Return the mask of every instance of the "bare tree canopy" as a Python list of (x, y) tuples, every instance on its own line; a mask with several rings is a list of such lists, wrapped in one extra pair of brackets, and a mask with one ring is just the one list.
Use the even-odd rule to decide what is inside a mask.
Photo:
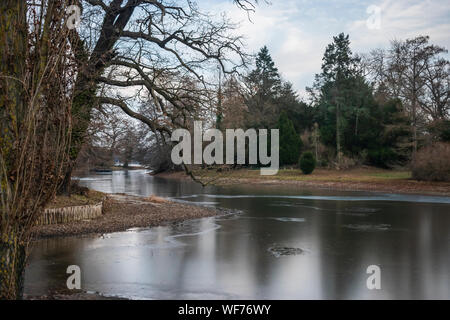
[[(78, 31), (73, 29), (71, 36), (81, 72), (77, 76), (73, 109), (73, 134), (71, 150), (71, 159), (73, 164), (83, 144), (84, 138), (91, 119), (91, 110), (99, 105), (113, 105), (122, 109), (126, 114), (147, 124), (153, 132), (168, 133), (175, 127), (186, 127), (189, 121), (196, 117), (210, 107), (211, 94), (210, 89), (213, 83), (207, 79), (218, 65), (225, 74), (238, 73), (240, 68), (247, 65), (248, 59), (241, 36), (235, 34), (237, 26), (230, 21), (223, 14), (218, 16), (202, 11), (194, 1), (114, 0), (109, 1), (93, 0), (85, 0), (76, 2), (82, 8), (81, 25)], [(235, 0), (236, 5), (246, 11), (251, 12), (256, 2)], [(152, 116), (137, 112), (137, 108), (143, 105), (150, 107)], [(66, 174), (66, 187), (70, 179), (71, 165)]]
[(418, 37), (401, 41), (392, 41), (389, 50), (378, 49), (373, 51), (365, 58), (368, 69), (368, 74), (374, 82), (376, 87), (391, 98), (401, 98), (405, 111), (409, 113), (413, 135), (413, 153), (417, 152), (420, 133), (429, 121), (441, 121), (450, 119), (449, 88), (450, 81), (449, 62), (440, 55), (447, 52), (445, 48), (431, 44), (428, 36), (418, 36)]

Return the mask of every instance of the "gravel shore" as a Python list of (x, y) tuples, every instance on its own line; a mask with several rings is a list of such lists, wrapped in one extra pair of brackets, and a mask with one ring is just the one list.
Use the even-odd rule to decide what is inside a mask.
[(39, 226), (34, 227), (33, 233), (36, 239), (53, 237), (83, 235), (88, 234), (99, 234), (123, 231), (132, 228), (149, 227), (161, 225), (168, 223), (217, 215), (222, 213), (220, 209), (209, 208), (192, 205), (178, 203), (158, 198), (144, 198), (125, 195), (109, 195), (104, 202), (102, 217), (96, 219), (80, 221), (70, 223)]
[(64, 291), (58, 292), (52, 292), (45, 295), (37, 296), (30, 295), (24, 294), (23, 300), (130, 300), (125, 298), (105, 296), (99, 293), (95, 292), (86, 292), (80, 291), (75, 293), (68, 290)]

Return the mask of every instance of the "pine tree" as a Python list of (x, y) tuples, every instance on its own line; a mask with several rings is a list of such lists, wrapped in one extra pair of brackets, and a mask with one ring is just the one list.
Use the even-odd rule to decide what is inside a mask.
[(331, 105), (335, 108), (336, 120), (336, 149), (338, 161), (338, 166), (340, 166), (342, 162), (342, 128), (344, 119), (342, 117), (343, 108), (346, 104), (345, 97), (345, 93), (346, 87), (353, 74), (356, 61), (352, 56), (350, 45), (349, 36), (342, 33), (333, 38), (333, 43), (328, 46), (324, 55), (322, 67), (322, 75), (325, 81), (331, 84), (330, 88), (331, 92)]
[[(362, 81), (358, 74), (357, 67), (359, 59), (353, 56), (350, 46), (349, 36), (342, 33), (333, 38), (333, 43), (328, 45), (324, 54), (322, 68), (322, 73), (316, 76), (316, 81), (312, 90), (316, 89), (317, 101), (320, 111), (319, 119), (322, 124), (321, 129), (321, 135), (327, 142), (334, 141), (336, 147), (337, 163), (339, 168), (342, 162), (343, 148), (343, 134), (348, 123), (348, 115), (353, 112), (359, 113), (358, 109), (361, 104), (357, 97), (358, 93), (357, 84)], [(359, 98), (364, 99), (364, 97)]]
[(283, 82), (280, 91), (280, 96), (275, 100), (280, 110), (285, 111), (287, 114), (289, 119), (293, 122), (296, 132), (300, 134), (306, 130), (310, 130), (313, 125), (313, 109), (307, 104), (301, 101), (298, 97), (297, 93), (294, 91), (292, 83), (288, 82)]
[(264, 46), (258, 54), (256, 61), (256, 70), (251, 73), (250, 77), (254, 79), (259, 85), (259, 94), (264, 97), (275, 96), (278, 94), (281, 86), (281, 82), (280, 77), (278, 70), (275, 66), (275, 64), (270, 55), (267, 46)]
[(268, 49), (265, 45), (257, 55), (256, 62), (256, 69), (251, 72), (245, 79), (245, 84), (247, 88), (246, 100), (246, 104), (248, 108), (247, 127), (260, 128), (272, 128), (276, 125), (277, 117), (273, 115), (279, 114), (279, 108), (276, 100), (279, 96), (282, 83), (278, 70), (269, 53)]
[(349, 36), (342, 33), (333, 38), (333, 43), (328, 45), (324, 54), (322, 68), (322, 78), (327, 82), (331, 82), (335, 81), (339, 84), (354, 75), (359, 59), (353, 56), (350, 46)]
[(278, 123), (278, 128), (280, 131), (280, 136), (279, 140), (280, 144), (279, 152), (281, 165), (289, 165), (296, 164), (299, 158), (300, 153), (302, 146), (302, 142), (299, 136), (295, 130), (294, 125), (285, 112), (282, 112), (279, 118)]

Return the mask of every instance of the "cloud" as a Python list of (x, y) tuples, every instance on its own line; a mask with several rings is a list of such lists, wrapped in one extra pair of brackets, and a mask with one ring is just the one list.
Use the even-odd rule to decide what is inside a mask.
[[(332, 37), (342, 32), (349, 33), (353, 52), (367, 52), (378, 47), (388, 47), (391, 40), (410, 38), (420, 35), (429, 35), (433, 43), (450, 48), (450, 2), (439, 0), (383, 0), (379, 1), (363, 0), (273, 0), (271, 4), (267, 4), (262, 1), (256, 8), (256, 12), (251, 15), (251, 23), (243, 11), (238, 9), (230, 0), (217, 0), (212, 3), (208, 1), (208, 6), (212, 12), (225, 12), (234, 21), (242, 23), (238, 32), (246, 37), (247, 49), (256, 53), (263, 45), (267, 45), (274, 60), (283, 77), (294, 84), (295, 88), (302, 94), (306, 86), (310, 86), (314, 79), (314, 74), (320, 72), (321, 61), (326, 45), (332, 41)], [(366, 11), (368, 7), (373, 5), (379, 6), (381, 10), (381, 28), (377, 30), (369, 30), (366, 22), (370, 15)]]
[(348, 30), (353, 40), (353, 44), (360, 50), (377, 47), (388, 47), (390, 40), (412, 38), (421, 35), (429, 35), (433, 43), (449, 48), (450, 44), (449, 31), (450, 33), (450, 2), (446, 1), (432, 0), (422, 1), (400, 0), (385, 0), (377, 4), (381, 9), (381, 28), (378, 30), (369, 30), (366, 25), (366, 19), (361, 19), (350, 22)]

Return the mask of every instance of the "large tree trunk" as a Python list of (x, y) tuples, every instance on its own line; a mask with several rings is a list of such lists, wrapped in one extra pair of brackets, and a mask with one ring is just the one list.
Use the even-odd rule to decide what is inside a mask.
[[(91, 118), (91, 112), (96, 103), (96, 95), (99, 82), (97, 77), (101, 75), (115, 55), (113, 48), (117, 41), (119, 40), (121, 31), (125, 28), (136, 7), (135, 5), (128, 5), (126, 9), (121, 10), (120, 5), (121, 1), (116, 0), (111, 3), (109, 7), (111, 11), (104, 17), (102, 28), (98, 41), (91, 55), (90, 55), (83, 42), (78, 39), (74, 43), (74, 51), (81, 68), (75, 87), (75, 92), (72, 107), (72, 136), (70, 152), (70, 159), (65, 176), (64, 182), (59, 189), (57, 193), (70, 193), (70, 179), (79, 153), (82, 147)], [(129, 4), (133, 2), (129, 0)]]
[[(1, 0), (0, 5), (0, 127), (0, 157), (3, 166), (0, 175), (0, 195), (2, 204), (7, 201), (8, 193), (6, 185), (13, 182), (6, 180), (14, 177), (16, 156), (14, 150), (21, 128), (21, 123), (25, 117), (26, 96), (23, 81), (25, 77), (27, 38), (26, 13), (26, 2), (19, 0)], [(7, 299), (16, 299), (21, 297), (23, 284), (23, 274), (25, 263), (25, 252), (24, 247), (16, 232), (11, 231), (17, 221), (12, 221), (11, 212), (7, 206), (2, 206), (1, 210), (0, 261), (0, 300)]]
[(78, 155), (82, 147), (91, 119), (91, 112), (95, 105), (97, 84), (94, 80), (90, 80), (87, 76), (81, 75), (80, 79), (77, 81), (76, 86), (75, 93), (72, 105), (72, 130), (71, 143), (69, 157), (69, 162), (66, 169), (64, 179), (58, 191), (59, 194), (63, 194), (70, 195), (70, 188), (72, 173), (75, 166)]
[(26, 256), (25, 246), (20, 241), (18, 237), (14, 232), (11, 232), (7, 235), (2, 235), (2, 238), (0, 242), (0, 300), (4, 300), (21, 299), (23, 294), (24, 275)]
[(57, 191), (58, 195), (63, 195), (70, 196), (71, 192), (71, 188), (72, 168), (68, 168), (71, 167), (68, 165), (64, 174), (64, 177), (62, 182), (60, 186)]

